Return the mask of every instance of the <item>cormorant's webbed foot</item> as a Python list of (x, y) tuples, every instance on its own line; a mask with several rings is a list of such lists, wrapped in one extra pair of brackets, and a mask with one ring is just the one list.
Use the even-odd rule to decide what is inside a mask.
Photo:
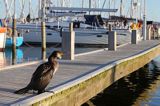
[(44, 93), (46, 91), (44, 90), (38, 90), (38, 94)]

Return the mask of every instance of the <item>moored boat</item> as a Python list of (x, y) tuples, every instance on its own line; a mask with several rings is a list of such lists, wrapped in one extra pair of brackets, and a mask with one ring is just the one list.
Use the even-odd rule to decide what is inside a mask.
[[(93, 26), (83, 23), (80, 23), (76, 26), (78, 27), (74, 27), (75, 35), (75, 43), (78, 45), (106, 45), (108, 42), (108, 33), (107, 35), (108, 30), (106, 28), (102, 28)], [(61, 35), (60, 33), (61, 27), (63, 31), (68, 31), (69, 22), (62, 21), (64, 22), (58, 22), (60, 23), (54, 22), (46, 23), (46, 43), (49, 44), (54, 44), (61, 43)], [(32, 44), (41, 44), (42, 41), (41, 36), (41, 29), (39, 24), (27, 24), (25, 25), (17, 25), (17, 29), (22, 29), (26, 30), (24, 34), (23, 32), (24, 42)], [(126, 39), (130, 36), (127, 35), (131, 35), (130, 31), (126, 29), (118, 29), (120, 30), (115, 30), (117, 31), (117, 35), (121, 37), (121, 39)], [(77, 25), (72, 25), (75, 26)]]
[(0, 27), (0, 51), (4, 51), (5, 47), (6, 39), (6, 35), (7, 29), (3, 27)]
[[(1, 34), (0, 42), (1, 44), (3, 39), (5, 41), (3, 45), (5, 47), (12, 47), (12, 38), (13, 34), (12, 31), (13, 33), (11, 26), (8, 26), (7, 22), (6, 24), (6, 20), (1, 20), (0, 18), (0, 24), (1, 28), (0, 26), (1, 30), (0, 28), (0, 33), (5, 33), (5, 37), (4, 34)], [(21, 35), (16, 29), (16, 47), (18, 47), (22, 45), (23, 43), (23, 36), (21, 36)], [(1, 45), (0, 47), (1, 49)]]
[[(22, 45), (23, 43), (23, 37), (22, 36), (18, 36), (17, 38), (16, 36), (16, 47), (18, 47)], [(6, 40), (6, 47), (12, 47), (12, 37), (7, 37)]]

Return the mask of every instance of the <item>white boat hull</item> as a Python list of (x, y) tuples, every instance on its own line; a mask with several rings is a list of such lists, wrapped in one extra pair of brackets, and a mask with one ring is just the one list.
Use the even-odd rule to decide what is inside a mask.
[[(94, 44), (99, 45), (104, 44), (108, 44), (108, 34), (106, 34), (107, 31), (102, 30), (104, 31), (88, 30), (89, 31), (85, 30), (80, 30), (82, 31), (76, 30), (75, 33), (75, 43), (78, 44)], [(40, 44), (42, 40), (41, 39), (41, 33), (40, 31), (32, 32), (31, 30), (31, 32), (24, 34), (24, 42), (26, 42), (36, 44)], [(61, 37), (59, 32), (51, 31), (46, 31), (46, 42), (49, 44), (61, 43)], [(119, 31), (117, 35), (118, 38), (121, 38), (117, 40), (119, 44), (121, 41), (125, 41), (127, 40), (129, 41), (130, 36), (129, 38), (130, 32), (128, 31), (127, 33), (127, 31), (123, 33), (125, 35), (118, 34), (121, 32)], [(122, 40), (120, 41), (118, 40)]]
[[(103, 28), (93, 28), (85, 24), (81, 24), (81, 27), (79, 28), (74, 28), (75, 34), (75, 43), (78, 44), (94, 44), (99, 45), (104, 44), (108, 44), (108, 37), (107, 30)], [(42, 40), (41, 39), (41, 28), (39, 23), (37, 24), (27, 24), (17, 25), (18, 30), (19, 29), (23, 29), (27, 31), (28, 32), (23, 34), (24, 40), (24, 42), (26, 42), (34, 44), (41, 44)], [(55, 23), (46, 23), (47, 26), (50, 26), (48, 27), (46, 27), (46, 43), (49, 44), (61, 43), (61, 38), (60, 33), (58, 28), (59, 28), (63, 27), (63, 31), (67, 31), (70, 29), (67, 29), (69, 25), (68, 21), (67, 23), (63, 22), (59, 24), (61, 26), (57, 27), (59, 26)], [(130, 35), (130, 32), (127, 30), (116, 30), (117, 32), (118, 37), (121, 37), (122, 41), (123, 39), (125, 40), (128, 36), (126, 35)], [(120, 34), (124, 34), (125, 35), (120, 35)], [(56, 31), (57, 30), (59, 31)], [(119, 44), (119, 41), (118, 42)]]
[[(107, 43), (107, 35), (102, 34), (104, 35), (102, 35), (95, 33), (96, 34), (92, 33), (87, 33), (79, 32), (75, 32), (76, 36), (75, 37), (75, 43), (78, 44), (103, 44)], [(37, 43), (41, 43), (42, 39), (41, 41), (41, 32), (29, 32), (29, 33), (24, 35), (24, 42)], [(61, 43), (61, 37), (59, 32), (47, 32), (46, 35), (46, 42), (51, 44), (54, 43)]]
[(6, 33), (0, 33), (0, 51), (3, 51), (5, 47), (6, 39)]

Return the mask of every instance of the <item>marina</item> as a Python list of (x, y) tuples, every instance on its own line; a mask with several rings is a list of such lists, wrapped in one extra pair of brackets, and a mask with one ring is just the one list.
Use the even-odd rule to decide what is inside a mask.
[[(0, 7), (2, 7), (0, 18), (0, 105), (5, 106), (109, 106), (144, 106), (149, 105), (154, 106), (158, 106), (159, 102), (158, 102), (160, 93), (159, 92), (160, 52), (160, 21), (156, 12), (157, 11), (153, 11), (153, 16), (149, 14), (153, 3), (149, 1), (143, 0), (77, 0), (76, 2), (73, 0), (39, 0), (35, 1), (31, 0), (2, 0), (0, 3)], [(154, 7), (158, 9), (157, 5)]]

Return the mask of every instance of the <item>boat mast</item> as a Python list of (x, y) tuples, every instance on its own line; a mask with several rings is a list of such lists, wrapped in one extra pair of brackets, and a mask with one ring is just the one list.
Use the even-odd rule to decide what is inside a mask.
[(38, 16), (40, 19), (42, 15), (42, 11), (41, 8), (42, 10), (41, 4), (41, 0), (39, 0), (39, 2), (38, 7), (39, 5), (38, 10)]
[(120, 0), (120, 15), (122, 18), (123, 12), (123, 0)]
[[(116, 4), (115, 0), (114, 1), (114, 10), (116, 8)], [(114, 13), (114, 17), (115, 15), (117, 13)]]
[(131, 8), (130, 12), (131, 10), (130, 14), (130, 18), (133, 18), (133, 0), (131, 0)]
[(29, 14), (31, 17), (31, 0), (29, 0)]
[(16, 0), (14, 0), (14, 13), (13, 18), (16, 19)]
[(103, 9), (105, 5), (106, 1), (106, 0), (103, 2), (102, 9)]
[[(6, 9), (6, 18), (11, 18), (11, 15), (8, 3), (8, 0), (4, 0), (5, 5)], [(12, 4), (12, 2), (13, 0), (11, 2), (11, 6)]]
[(72, 4), (71, 0), (69, 0), (65, 3), (67, 4), (68, 2), (68, 7), (71, 7), (72, 5)]
[(39, 10), (41, 10), (41, 0), (39, 0)]
[[(111, 9), (111, 0), (109, 0), (109, 9)], [(108, 16), (109, 14), (109, 18), (110, 20), (110, 15), (111, 15), (109, 11)]]
[(82, 8), (84, 8), (84, 0), (82, 0)]
[[(98, 0), (98, 8), (100, 8), (100, 0)], [(101, 14), (101, 12), (98, 13)]]
[(146, 39), (146, 0), (144, 0), (144, 8), (143, 21), (143, 35), (145, 41)]
[(142, 2), (144, 1), (140, 0), (140, 19), (142, 19)]
[[(89, 0), (89, 9), (91, 9), (91, 2), (92, 4), (91, 0)], [(90, 16), (90, 12), (89, 10), (89, 14)]]
[[(21, 5), (21, 13), (20, 18), (23, 19), (24, 19), (24, 10), (25, 4), (25, 0), (22, 0)], [(20, 0), (19, 1), (20, 3)]]
[(47, 0), (42, 0), (41, 4), (42, 12), (42, 22), (45, 22), (45, 17), (46, 19), (45, 13), (46, 1)]
[(92, 5), (91, 3), (92, 8), (97, 8), (97, 4), (96, 0), (92, 0)]
[(64, 7), (64, 0), (60, 0), (60, 3), (61, 7)]

